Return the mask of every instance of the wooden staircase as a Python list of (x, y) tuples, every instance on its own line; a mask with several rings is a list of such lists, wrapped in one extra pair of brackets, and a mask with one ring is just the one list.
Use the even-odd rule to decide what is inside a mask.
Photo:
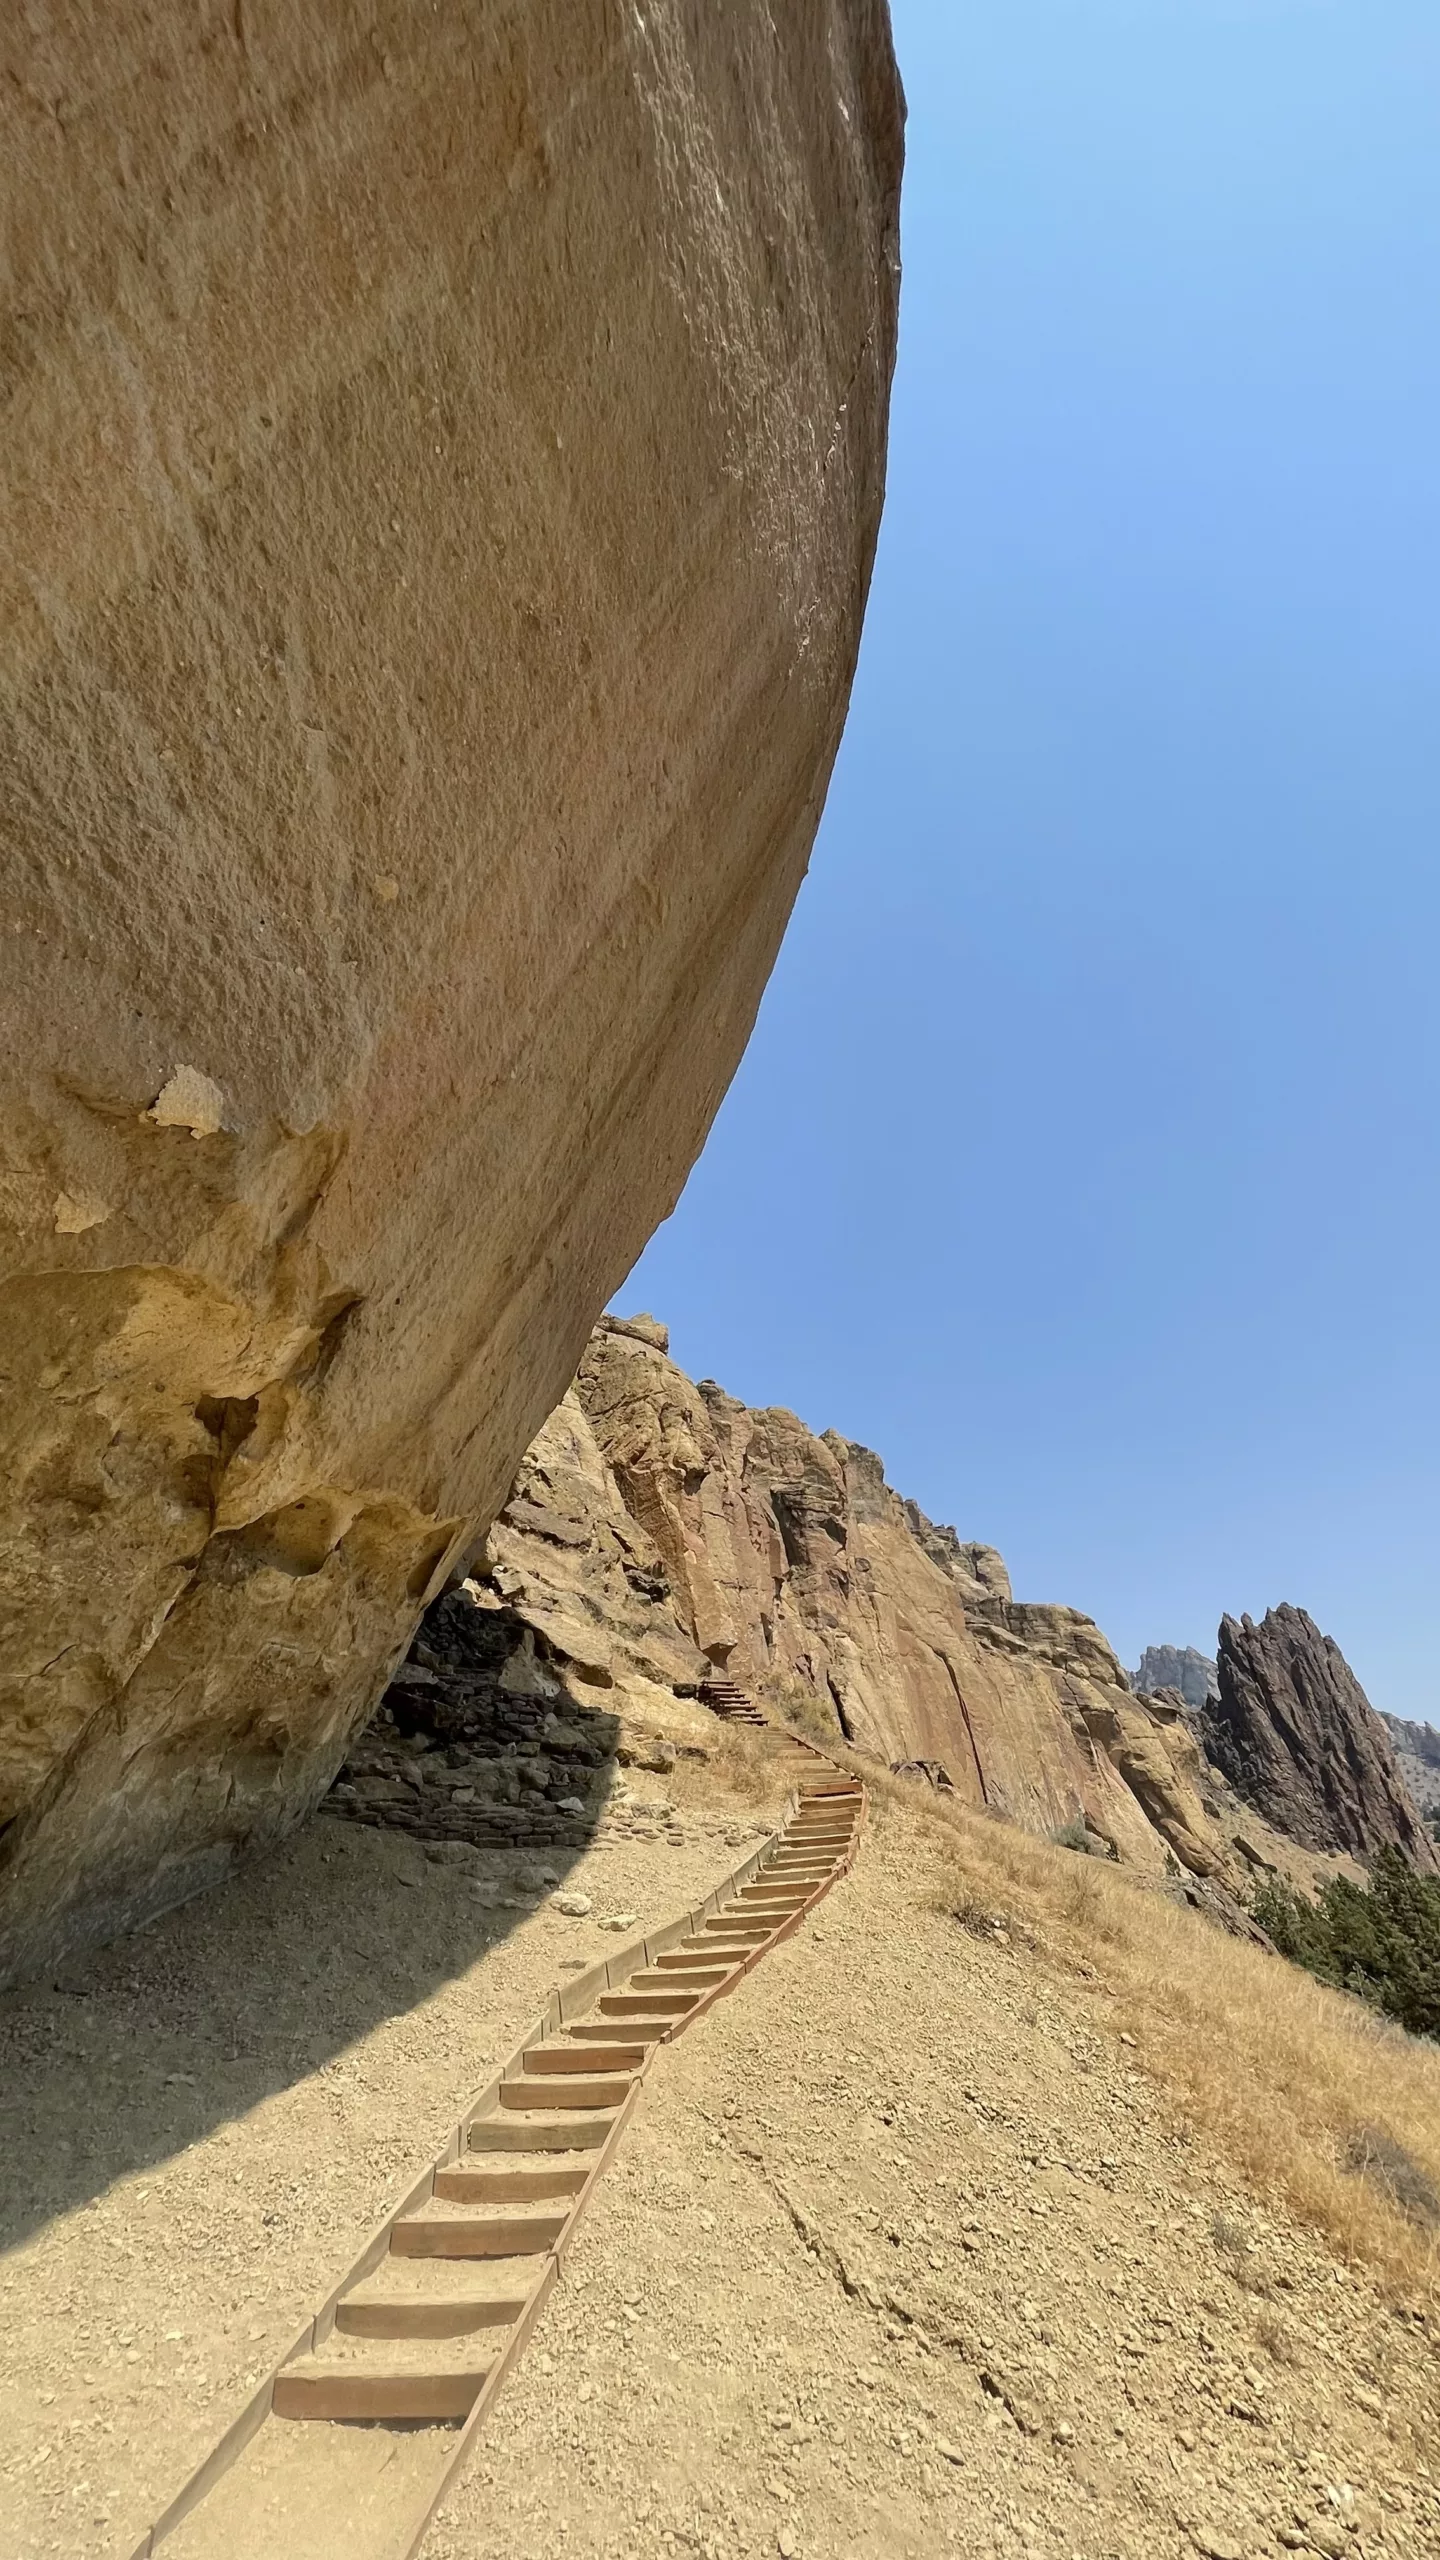
[[(865, 1807), (863, 1787), (797, 1740), (792, 1755), (806, 1774), (782, 1828), (701, 1911), (600, 1965), (552, 2001), (551, 2011), (461, 2122), (447, 2152), (397, 2209), (222, 2444), (145, 2536), (133, 2560), (149, 2560), (173, 2534), (176, 2560), (354, 2560), (413, 2560), (432, 2514), (531, 2329), (656, 2052), (697, 2020), (801, 1920), (852, 1862)], [(360, 2489), (356, 2429), (392, 2429), (414, 2488), (407, 2513), (369, 2502)], [(366, 2479), (376, 2470), (374, 2445), (363, 2446)]]
[(699, 1702), (726, 1720), (763, 1728), (768, 1720), (755, 1706), (749, 1695), (726, 1675), (717, 1673), (699, 1683), (696, 1693)]

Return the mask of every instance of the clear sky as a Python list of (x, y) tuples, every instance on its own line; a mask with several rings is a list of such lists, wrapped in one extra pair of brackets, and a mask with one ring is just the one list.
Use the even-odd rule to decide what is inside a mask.
[(1440, 124), (1438, 0), (894, 0), (909, 110), (902, 314), (887, 509), (852, 712), (815, 857), (748, 1054), (682, 1202), (616, 1301), (666, 1316), (684, 1366), (868, 1443), (931, 1515), (1003, 1549), (1019, 1595), (1089, 1610), (1132, 1666), (1146, 1640), (1213, 1645), (1219, 1615), (1294, 1600), (1340, 1641), (1376, 1704), (1440, 1721)]

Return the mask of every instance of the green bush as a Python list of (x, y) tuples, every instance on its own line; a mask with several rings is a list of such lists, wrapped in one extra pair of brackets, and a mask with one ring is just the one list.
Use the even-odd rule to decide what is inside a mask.
[(1339, 1878), (1327, 1881), (1315, 1903), (1278, 1879), (1267, 1879), (1255, 1896), (1254, 1915), (1282, 1953), (1325, 1982), (1363, 1998), (1414, 2034), (1440, 2038), (1440, 1879), (1419, 1877), (1397, 1849), (1380, 1850), (1367, 1888)]

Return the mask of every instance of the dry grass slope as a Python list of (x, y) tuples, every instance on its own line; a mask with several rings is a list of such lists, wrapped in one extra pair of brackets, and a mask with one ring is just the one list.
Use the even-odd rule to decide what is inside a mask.
[(1440, 2048), (1405, 2035), (1293, 1966), (1233, 1938), (1118, 1871), (932, 1797), (855, 1761), (871, 1792), (875, 1820), (919, 1833), (953, 1876), (956, 1915), (974, 1919), (994, 1909), (1034, 1937), (1038, 1949), (1108, 1998), (1113, 2027), (1135, 2039), (1137, 2059), (1260, 2190), (1284, 2202), (1401, 2298), (1433, 2307), (1440, 2294), (1440, 2235), (1422, 2209), (1404, 2203), (1407, 2181), (1359, 2166), (1394, 2145), (1418, 2176), (1411, 2194), (1440, 2186)]

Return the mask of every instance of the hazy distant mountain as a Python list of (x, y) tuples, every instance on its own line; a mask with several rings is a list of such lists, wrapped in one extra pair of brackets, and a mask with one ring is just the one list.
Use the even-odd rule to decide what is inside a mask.
[(1180, 1648), (1164, 1644), (1147, 1646), (1137, 1671), (1131, 1677), (1136, 1694), (1147, 1695), (1163, 1689), (1173, 1689), (1180, 1693), (1189, 1707), (1197, 1709), (1219, 1696), (1216, 1661), (1193, 1647)]
[(1382, 1718), (1389, 1732), (1401, 1772), (1411, 1795), (1424, 1812), (1431, 1813), (1440, 1808), (1440, 1733), (1433, 1726), (1404, 1719), (1382, 1712)]

